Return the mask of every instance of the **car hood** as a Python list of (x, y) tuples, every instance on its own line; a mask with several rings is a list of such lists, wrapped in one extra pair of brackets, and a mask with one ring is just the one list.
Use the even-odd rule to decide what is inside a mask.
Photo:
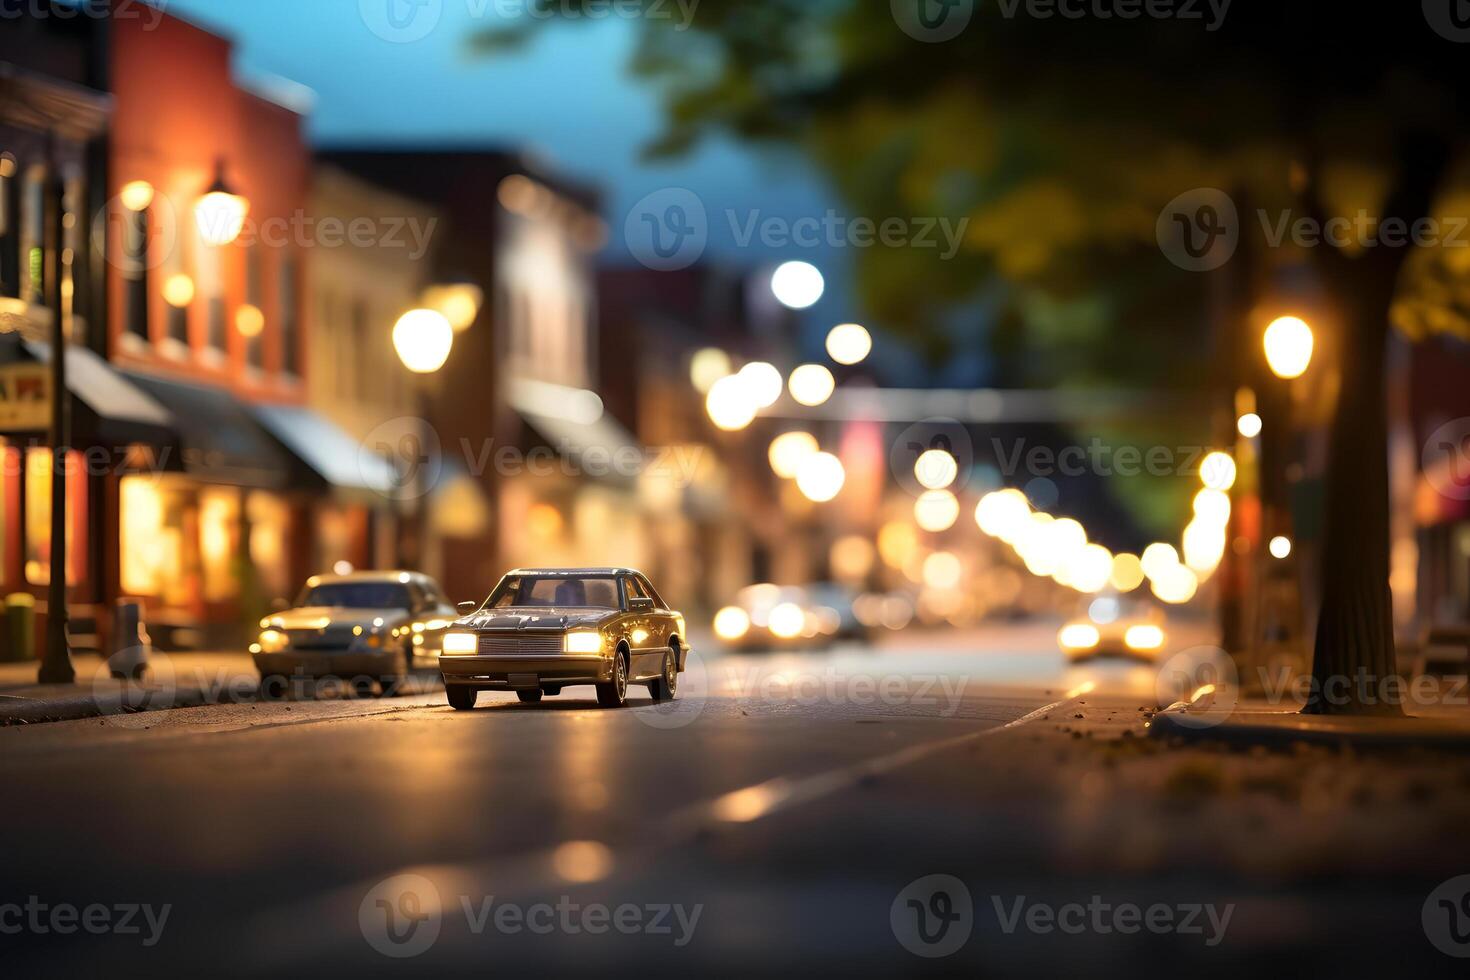
[(481, 612), (457, 621), (455, 627), (482, 630), (551, 629), (589, 628), (598, 626), (618, 614), (611, 610), (574, 607), (556, 608), (539, 607), (533, 608), (508, 608)]
[(393, 626), (408, 615), (404, 609), (370, 609), (339, 607), (304, 607), (283, 612), (268, 617), (272, 628), (291, 630), (306, 630), (330, 627), (344, 627), (361, 626), (366, 630), (378, 625)]

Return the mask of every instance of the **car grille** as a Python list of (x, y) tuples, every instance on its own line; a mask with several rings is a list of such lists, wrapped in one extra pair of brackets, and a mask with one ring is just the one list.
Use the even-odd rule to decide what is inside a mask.
[(511, 634), (481, 634), (478, 641), (478, 653), (483, 656), (510, 655), (546, 655), (561, 654), (563, 650), (563, 634), (559, 632), (522, 632)]
[(349, 648), (354, 637), (351, 626), (329, 627), (323, 630), (288, 630), (287, 634), (291, 647), (300, 650), (339, 650)]

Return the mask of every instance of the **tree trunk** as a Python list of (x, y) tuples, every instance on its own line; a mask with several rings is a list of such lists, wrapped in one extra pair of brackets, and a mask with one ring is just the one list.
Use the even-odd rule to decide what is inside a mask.
[(1394, 276), (1372, 275), (1371, 268), (1352, 285), (1341, 279), (1333, 286), (1352, 288), (1352, 295), (1342, 296), (1347, 319), (1342, 339), (1341, 386), (1333, 422), (1325, 496), (1325, 533), (1321, 567), (1322, 601), (1315, 642), (1312, 695), (1304, 711), (1311, 714), (1402, 714), (1391, 696), (1396, 664), (1389, 571), (1390, 526), (1386, 386), (1384, 363)]

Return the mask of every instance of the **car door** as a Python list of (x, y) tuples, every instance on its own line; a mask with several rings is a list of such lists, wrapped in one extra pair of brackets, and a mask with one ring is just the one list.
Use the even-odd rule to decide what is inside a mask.
[(675, 614), (667, 605), (648, 580), (642, 575), (633, 576), (639, 583), (645, 594), (651, 597), (655, 604), (653, 619), (653, 631), (661, 648), (670, 648), (677, 629)]
[(660, 639), (656, 610), (633, 610), (634, 600), (640, 599), (650, 601), (654, 599), (634, 576), (624, 576), (624, 588), (630, 613), (629, 636), (632, 653), (631, 675), (635, 678), (644, 679), (658, 675), (662, 669), (665, 640)]

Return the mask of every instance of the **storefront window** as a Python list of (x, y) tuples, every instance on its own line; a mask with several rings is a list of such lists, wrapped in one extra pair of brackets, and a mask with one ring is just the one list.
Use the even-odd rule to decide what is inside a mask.
[[(54, 454), (47, 448), (31, 448), (26, 452), (25, 495), (25, 578), (32, 585), (49, 584), (52, 566), (51, 545), (51, 486)], [(83, 494), (87, 491), (79, 453), (71, 452), (66, 455), (68, 544), (66, 572), (67, 580), (72, 583), (80, 581), (84, 571), (80, 557), (85, 554), (84, 527), (76, 518), (86, 512)]]
[(208, 488), (201, 491), (199, 496), (200, 518), (200, 543), (204, 596), (207, 602), (226, 602), (236, 599), (240, 592), (240, 583), (236, 572), (237, 544), (239, 537), (239, 499), (237, 491), (217, 488)]
[(256, 571), (260, 586), (270, 597), (286, 597), (292, 595), (294, 587), (290, 580), (288, 543), (291, 523), (290, 508), (282, 499), (272, 494), (258, 491), (250, 494), (247, 504), (250, 527), (250, 557)]

